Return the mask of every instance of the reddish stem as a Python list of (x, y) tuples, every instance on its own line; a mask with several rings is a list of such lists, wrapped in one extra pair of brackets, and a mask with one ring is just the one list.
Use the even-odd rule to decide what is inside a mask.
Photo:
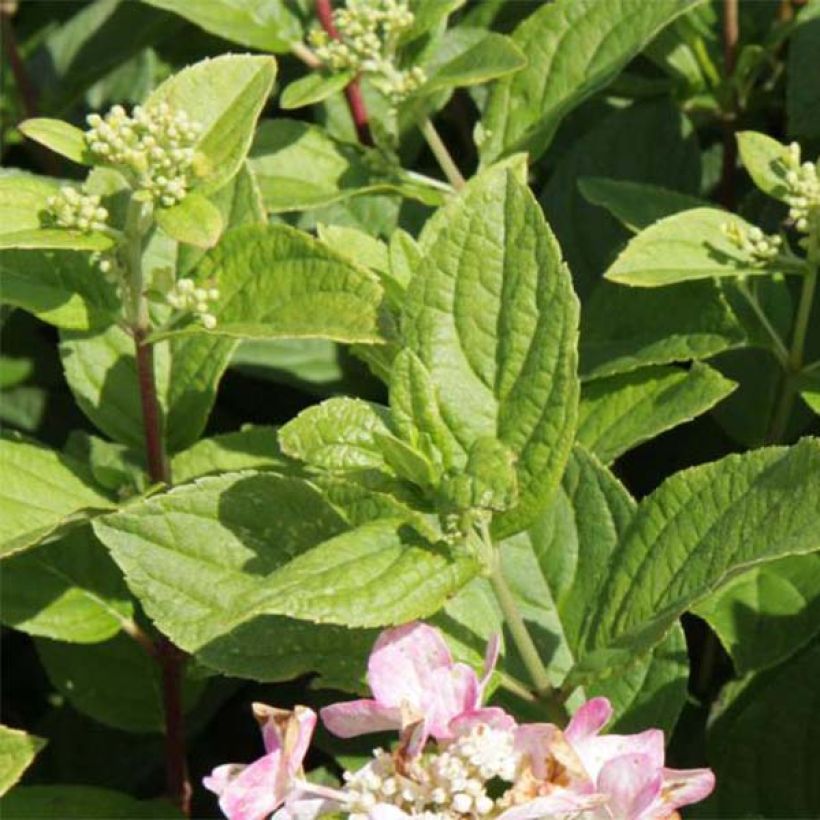
[[(727, 93), (727, 99), (725, 104), (723, 128), (723, 156), (720, 189), (720, 201), (728, 209), (733, 209), (735, 205), (735, 173), (737, 161), (736, 127), (737, 113), (736, 93), (730, 86)], [(724, 76), (727, 83), (731, 83), (735, 70), (739, 39), (738, 0), (723, 0), (723, 32)]]
[[(374, 143), (369, 125), (369, 117), (361, 90), (360, 83), (358, 77), (352, 80), (345, 88), (345, 96), (356, 131), (359, 142), (364, 145), (373, 147)], [(340, 36), (333, 22), (333, 12), (331, 0), (316, 0), (316, 10), (317, 16), (326, 33), (333, 39), (339, 40)]]
[[(165, 746), (167, 791), (170, 798), (180, 809), (186, 817), (190, 816), (190, 805), (192, 790), (188, 773), (182, 699), (182, 685), (186, 655), (165, 637), (161, 637), (155, 644), (153, 653), (161, 669), (163, 701), (165, 722)], [(149, 475), (152, 482), (171, 484), (171, 474), (164, 444), (161, 413), (156, 391), (153, 346), (146, 341), (146, 329), (136, 328), (134, 332), (136, 362), (142, 412), (146, 454)]]

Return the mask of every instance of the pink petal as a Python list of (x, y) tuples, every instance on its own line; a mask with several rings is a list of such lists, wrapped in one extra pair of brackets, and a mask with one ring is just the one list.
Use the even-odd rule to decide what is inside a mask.
[(221, 795), (225, 790), (230, 782), (234, 779), (246, 768), (245, 764), (223, 764), (213, 769), (210, 775), (203, 778), (202, 782), (204, 787), (217, 795)]
[(403, 626), (386, 630), (380, 635), (369, 657), (367, 679), (371, 690), (376, 700), (386, 706), (400, 706), (404, 701), (412, 706), (419, 706), (430, 693), (431, 676), (434, 670), (452, 667), (452, 656), (438, 630), (420, 622), (413, 622)]
[(310, 744), (317, 720), (317, 713), (308, 707), (296, 706), (294, 710), (294, 715), (298, 728), (295, 740), (292, 748), (286, 749), (287, 759), (287, 769), (290, 776), (295, 775), (301, 768)]
[(666, 810), (670, 813), (677, 808), (697, 802), (706, 798), (715, 788), (715, 775), (710, 769), (700, 769), (678, 770), (665, 768), (662, 770), (663, 778), (661, 800)]
[(502, 709), (498, 707), (485, 707), (468, 712), (464, 712), (453, 719), (448, 726), (452, 735), (457, 737), (467, 734), (476, 726), (480, 724), (487, 725), (494, 729), (511, 730), (517, 726), (515, 720)]
[(277, 783), (281, 764), (281, 753), (277, 751), (266, 755), (243, 769), (236, 777), (232, 778), (222, 792), (219, 802), (220, 808), (229, 820), (265, 820), (284, 800), (285, 795)]
[(615, 820), (637, 820), (642, 817), (645, 810), (650, 807), (660, 793), (662, 780), (662, 773), (652, 765), (652, 761), (646, 756), (638, 754), (629, 754), (608, 761), (601, 770), (596, 786), (599, 792), (608, 794), (607, 807)]
[(488, 683), (497, 664), (500, 651), (500, 633), (493, 634), (488, 642), (485, 653), (484, 664), (481, 677), (479, 681), (479, 695), (483, 699), (485, 690)]
[(567, 740), (571, 743), (596, 735), (611, 718), (613, 710), (607, 698), (597, 697), (588, 701), (575, 712), (564, 732)]
[(452, 720), (460, 714), (473, 711), (478, 707), (480, 698), (478, 681), (475, 671), (469, 666), (459, 663), (451, 666), (434, 669), (429, 676), (428, 687), (420, 701), (421, 709), (427, 720), (427, 727), (430, 734), (438, 740), (450, 739), (453, 735), (449, 727)]
[(556, 744), (565, 743), (560, 730), (554, 724), (542, 723), (540, 724), (524, 724), (517, 727), (515, 731), (514, 744), (515, 749), (527, 758), (533, 774), (537, 779), (542, 780), (547, 776), (547, 762), (552, 756)]
[(652, 729), (633, 735), (615, 735), (590, 736), (583, 740), (571, 744), (591, 779), (596, 782), (599, 774), (606, 762), (622, 756), (638, 754), (645, 756), (652, 769), (659, 771), (663, 765), (665, 753), (663, 731), (656, 729)]
[(325, 726), (331, 733), (340, 737), (347, 738), (372, 732), (385, 731), (400, 728), (402, 724), (402, 715), (400, 707), (386, 706), (374, 700), (361, 699), (353, 701), (339, 703), (327, 706), (320, 710), (321, 719)]
[(508, 809), (500, 814), (497, 820), (535, 820), (539, 818), (559, 818), (565, 816), (575, 818), (579, 812), (594, 808), (602, 803), (603, 799), (601, 795), (580, 795), (569, 790), (561, 789), (552, 794), (536, 798), (526, 803)]

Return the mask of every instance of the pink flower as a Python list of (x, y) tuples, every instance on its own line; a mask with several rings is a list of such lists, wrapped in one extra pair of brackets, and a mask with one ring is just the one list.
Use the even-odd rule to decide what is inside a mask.
[(633, 735), (599, 735), (600, 731), (613, 714), (608, 699), (599, 697), (588, 701), (575, 714), (564, 732), (564, 737), (580, 760), (595, 792), (606, 796), (606, 803), (593, 817), (617, 820), (661, 820), (672, 817), (678, 808), (705, 799), (714, 788), (715, 778), (710, 769), (675, 770), (664, 767), (664, 736), (662, 730), (652, 729)]
[(203, 779), (203, 785), (219, 796), (220, 808), (229, 820), (263, 820), (282, 805), (291, 790), (294, 778), (301, 769), (316, 723), (316, 712), (306, 707), (296, 706), (293, 712), (255, 703), (252, 708), (260, 725), (266, 754), (249, 765), (225, 764), (214, 769), (210, 776)]
[(462, 663), (455, 663), (448, 648), (439, 631), (418, 621), (385, 631), (379, 637), (369, 657), (367, 679), (374, 697), (331, 705), (321, 710), (321, 717), (328, 730), (340, 737), (351, 737), (372, 732), (407, 728), (421, 722), (421, 731), (416, 733), (415, 747), (421, 749), (429, 734), (437, 740), (450, 740), (454, 735), (453, 721), (493, 722), (501, 719), (504, 713), (501, 709), (480, 707), (484, 690), (497, 660), (498, 652), (498, 638), (491, 640), (488, 646), (483, 673), (480, 680), (472, 668)]

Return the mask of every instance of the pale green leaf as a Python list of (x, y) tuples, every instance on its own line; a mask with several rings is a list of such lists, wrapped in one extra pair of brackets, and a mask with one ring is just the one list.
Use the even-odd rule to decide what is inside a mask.
[(158, 208), (155, 213), (155, 222), (171, 237), (180, 242), (200, 248), (209, 248), (214, 246), (218, 241), (224, 226), (222, 216), (217, 206), (203, 196), (192, 191), (178, 204), (168, 208)]
[(148, 98), (145, 104), (150, 106), (165, 102), (174, 110), (181, 110), (202, 127), (195, 148), (204, 158), (206, 167), (200, 180), (212, 191), (221, 187), (237, 173), (249, 149), (257, 119), (269, 95), (276, 73), (276, 61), (273, 57), (228, 54), (199, 62), (175, 74), (159, 86)]
[[(38, 638), (35, 643), (39, 658), (53, 686), (75, 709), (108, 726), (130, 732), (145, 733), (163, 731), (165, 723), (163, 710), (161, 668), (154, 658), (130, 636), (121, 633), (106, 641), (90, 644), (78, 645)], [(186, 711), (193, 706), (205, 683), (202, 679), (196, 680), (189, 677), (183, 680), (183, 707)]]
[(65, 525), (87, 518), (90, 513), (111, 509), (112, 503), (96, 489), (90, 474), (85, 465), (48, 448), (21, 438), (2, 438), (0, 442), (0, 474), (4, 475), (0, 493), (0, 556), (4, 557), (36, 544)]
[(355, 228), (339, 225), (325, 225), (320, 222), (317, 226), (318, 236), (323, 243), (351, 261), (382, 274), (389, 272), (390, 267), (387, 245), (381, 240)]
[(385, 461), (377, 435), (390, 436), (389, 413), (386, 408), (354, 398), (336, 397), (306, 409), (279, 430), (279, 442), (284, 454), (313, 466), (331, 470), (356, 470), (385, 468)]
[(493, 86), (482, 125), (486, 137), (480, 147), (484, 163), (518, 151), (527, 150), (536, 160), (548, 146), (562, 119), (584, 100), (610, 82), (626, 64), (646, 46), (664, 26), (697, 4), (700, 0), (656, 0), (648, 5), (642, 0), (559, 0), (539, 7), (515, 29), (511, 38), (528, 59), (527, 67)]
[(142, 0), (153, 6), (178, 14), (208, 32), (246, 47), (268, 52), (283, 53), (289, 52), (293, 43), (301, 41), (303, 37), (302, 22), (292, 3), (287, 0), (203, 0), (197, 3), (186, 0)]
[(46, 744), (45, 740), (25, 732), (0, 725), (0, 795), (5, 794), (20, 778), (25, 770), (30, 764), (40, 749)]
[(756, 675), (737, 691), (729, 693), (731, 698), (724, 708), (711, 723), (707, 739), (707, 753), (710, 764), (715, 770), (717, 786), (714, 796), (703, 806), (704, 816), (731, 817), (809, 818), (820, 815), (820, 794), (816, 773), (820, 767), (820, 726), (816, 718), (820, 705), (820, 689), (817, 684), (820, 673), (820, 642), (816, 641), (800, 654), (778, 667)]
[(27, 634), (75, 643), (92, 643), (109, 639), (120, 630), (123, 621), (132, 615), (132, 604), (120, 572), (88, 527), (84, 526), (74, 530), (57, 540), (5, 559), (2, 570), (4, 585), (1, 617), (4, 624)]
[(42, 217), (48, 206), (48, 199), (58, 192), (57, 180), (28, 174), (15, 174), (0, 177), (0, 234), (14, 233), (39, 229), (42, 223)]
[(585, 384), (581, 395), (577, 440), (600, 458), (605, 464), (609, 464), (629, 450), (669, 429), (686, 422), (705, 412), (724, 398), (735, 388), (736, 384), (725, 378), (717, 371), (697, 361), (689, 370), (664, 366), (652, 366), (626, 373), (599, 379)]
[(820, 511), (820, 442), (807, 437), (791, 448), (765, 448), (678, 472), (642, 501), (630, 526), (610, 560), (607, 582), (584, 624), (585, 642), (591, 651), (578, 669), (577, 682), (615, 668), (659, 643), (681, 614), (743, 571), (778, 558), (820, 550), (820, 532), (816, 525)]
[(122, 793), (103, 788), (78, 785), (33, 785), (18, 787), (0, 802), (0, 812), (8, 820), (41, 820), (46, 817), (57, 818), (64, 820), (111, 820), (118, 817), (127, 820), (181, 820), (183, 816), (176, 807), (161, 799), (141, 801)]
[[(510, 533), (525, 527), (557, 486), (570, 448), (577, 415), (577, 338), (578, 304), (557, 244), (528, 188), (508, 168), (489, 169), (471, 181), (458, 198), (438, 212), (426, 226), (422, 239), (423, 257), (418, 273), (409, 286), (402, 323), (406, 343), (429, 372), (442, 420), (461, 449), (455, 467), (465, 464), (467, 448), (479, 437), (496, 437), (517, 456), (519, 505), (495, 520), (499, 533)], [(421, 433), (432, 432), (421, 425)]]
[(716, 632), (733, 661), (739, 675), (769, 667), (785, 660), (820, 632), (820, 552), (807, 555), (792, 556), (758, 566), (732, 580), (717, 592), (695, 605), (693, 612), (706, 620)]
[(635, 370), (643, 366), (706, 359), (720, 352), (743, 344), (746, 339), (743, 329), (717, 284), (710, 281), (700, 281), (653, 289), (627, 288), (602, 281), (593, 291), (582, 312), (580, 353), (582, 378), (588, 380)]
[(737, 140), (741, 161), (757, 187), (774, 198), (782, 200), (789, 190), (786, 180), (788, 170), (789, 148), (778, 141), (762, 133), (751, 131), (744, 131), (737, 134)]
[[(216, 329), (207, 333), (238, 338), (325, 338), (339, 341), (375, 343), (383, 342), (382, 290), (374, 276), (327, 248), (318, 240), (285, 225), (263, 226), (248, 225), (226, 232), (219, 244), (206, 255), (197, 270), (199, 278), (213, 280), (222, 295), (212, 310), (217, 319)], [(204, 333), (204, 329), (193, 327), (186, 332)]]
[(114, 243), (113, 238), (106, 234), (94, 231), (86, 233), (78, 230), (59, 228), (36, 228), (6, 233), (0, 233), (0, 250), (13, 249), (70, 250), (85, 251), (103, 251), (111, 248)]
[(478, 42), (431, 72), (427, 80), (417, 93), (421, 95), (431, 92), (483, 83), (520, 70), (528, 63), (526, 57), (510, 38), (494, 32), (486, 32)]
[(705, 204), (703, 200), (688, 194), (654, 185), (626, 180), (619, 180), (600, 177), (584, 177), (578, 180), (579, 189), (585, 198), (591, 203), (605, 208), (625, 226), (634, 232), (642, 230), (660, 219), (685, 210), (701, 207)]
[(295, 109), (321, 102), (329, 97), (345, 88), (353, 79), (355, 75), (352, 71), (340, 71), (328, 74), (317, 71), (312, 72), (290, 83), (283, 91), (280, 98), (280, 106), (285, 110)]
[(79, 128), (61, 120), (46, 118), (33, 118), (23, 121), (18, 127), (25, 136), (76, 163), (83, 165), (90, 165), (85, 138), (83, 133)]
[(661, 220), (633, 238), (604, 275), (606, 279), (622, 284), (639, 287), (656, 287), (687, 281), (716, 277), (734, 277), (752, 275), (769, 275), (779, 267), (777, 262), (774, 267), (760, 265), (750, 253), (737, 247), (722, 230), (724, 225), (734, 224), (746, 232), (753, 227), (739, 216), (713, 208), (698, 208), (679, 213)]
[(809, 2), (804, 5), (797, 18), (797, 24), (789, 43), (786, 77), (786, 108), (789, 133), (802, 138), (816, 138), (820, 133), (820, 90), (816, 81), (818, 69), (818, 54), (820, 54), (820, 6), (815, 2)]
[(281, 470), (287, 468), (290, 462), (280, 451), (276, 429), (271, 427), (261, 427), (246, 426), (239, 431), (219, 435), (201, 440), (188, 449), (176, 454), (171, 460), (171, 468), (175, 483), (185, 483), (194, 478), (214, 473), (251, 469), (258, 470), (267, 468)]

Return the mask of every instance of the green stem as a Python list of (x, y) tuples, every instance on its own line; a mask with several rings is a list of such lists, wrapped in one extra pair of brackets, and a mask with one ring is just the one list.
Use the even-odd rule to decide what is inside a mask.
[(450, 183), (457, 191), (466, 185), (465, 180), (429, 117), (424, 117), (418, 121), (420, 130), (438, 163)]
[(756, 298), (749, 290), (745, 282), (739, 281), (738, 288), (749, 304), (763, 327), (767, 332), (772, 340), (774, 347), (773, 351), (781, 365), (785, 367), (788, 361), (789, 355), (789, 351), (778, 333), (769, 320)]

